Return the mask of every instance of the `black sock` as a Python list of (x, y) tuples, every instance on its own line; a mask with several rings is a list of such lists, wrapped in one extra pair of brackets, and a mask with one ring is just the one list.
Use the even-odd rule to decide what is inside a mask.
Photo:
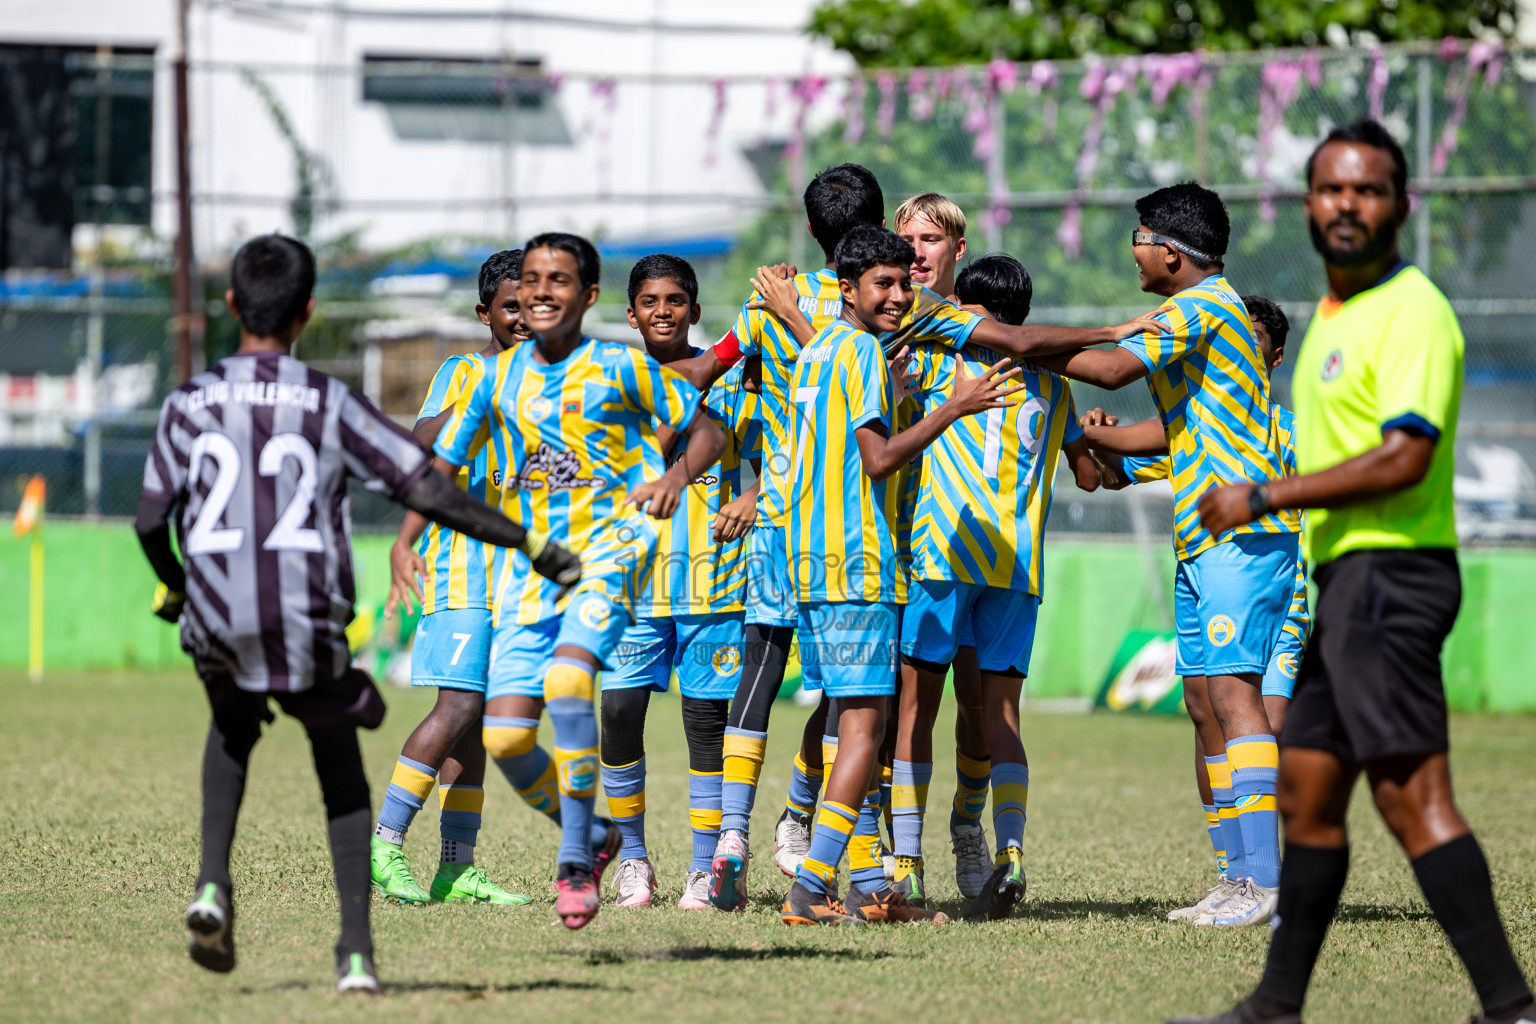
[(336, 949), (338, 954), (363, 953), (371, 956), (373, 952), (369, 917), (370, 859), (369, 851), (372, 822), (368, 785), (354, 727), (336, 729), (310, 730), (309, 737), (327, 814), (329, 839), (340, 908), (341, 932)]
[(260, 720), (236, 715), (226, 715), (211, 722), (206, 742), (202, 773), (202, 842), (201, 865), (196, 888), (200, 892), (205, 884), (211, 882), (218, 884), (228, 893), (233, 889), (229, 869), (230, 852), (245, 788), (249, 756), (260, 734)]
[(1471, 833), (1432, 849), (1411, 862), (1427, 902), (1468, 971), (1487, 1016), (1499, 1016), (1529, 1003), (1533, 997), (1513, 954), (1495, 904), (1489, 867), (1475, 838)]
[(729, 709), (727, 723), (729, 727), (752, 732), (766, 732), (773, 703), (782, 684), (790, 646), (794, 633), (793, 627), (776, 627), (748, 624), (744, 629), (743, 675)]
[(1335, 913), (1348, 874), (1349, 847), (1321, 848), (1286, 842), (1282, 863), (1276, 914), (1280, 922), (1272, 937), (1264, 974), (1250, 1001), (1256, 1010), (1295, 1013), (1299, 1012), (1326, 933)]

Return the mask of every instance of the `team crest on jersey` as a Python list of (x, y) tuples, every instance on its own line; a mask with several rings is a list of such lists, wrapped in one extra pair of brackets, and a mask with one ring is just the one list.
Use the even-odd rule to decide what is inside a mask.
[(1218, 647), (1224, 646), (1232, 641), (1236, 635), (1237, 630), (1232, 619), (1225, 615), (1217, 615), (1210, 620), (1207, 629), (1209, 642)]
[(1341, 374), (1343, 367), (1343, 359), (1342, 352), (1338, 349), (1334, 349), (1325, 357), (1320, 371), (1321, 379), (1325, 381), (1331, 381), (1335, 379)]
[(1279, 655), (1276, 660), (1277, 667), (1282, 674), (1288, 678), (1295, 679), (1298, 669), (1298, 663), (1295, 654), (1290, 652), (1286, 652)]
[(528, 398), (523, 405), (523, 415), (531, 421), (541, 421), (548, 417), (553, 410), (553, 403), (546, 397), (542, 395), (535, 395)]
[(725, 645), (716, 649), (712, 657), (712, 667), (717, 674), (723, 677), (730, 677), (739, 670), (741, 663), (741, 655), (739, 649), (734, 645)]
[(601, 598), (593, 596), (587, 599), (578, 611), (578, 615), (581, 622), (588, 627), (595, 630), (600, 630), (604, 628), (608, 620), (610, 612), (607, 602)]

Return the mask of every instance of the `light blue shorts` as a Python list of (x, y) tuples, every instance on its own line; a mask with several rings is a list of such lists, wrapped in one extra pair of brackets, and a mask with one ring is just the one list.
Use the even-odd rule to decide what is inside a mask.
[(829, 698), (891, 695), (895, 692), (901, 609), (892, 602), (814, 602), (799, 604), (798, 649), (808, 688), (816, 680)]
[(947, 580), (917, 580), (911, 586), (902, 625), (901, 651), (906, 657), (937, 666), (949, 666), (962, 645), (976, 648), (980, 670), (996, 674), (1015, 670), (1027, 674), (1039, 605), (1038, 597), (1022, 591)]
[(681, 696), (696, 699), (728, 699), (734, 696), (742, 674), (743, 626), (744, 612), (739, 612), (642, 618), (625, 629), (610, 659), (614, 669), (602, 673), (601, 686), (603, 690), (645, 687), (664, 693), (669, 687), (671, 672), (676, 668)]
[(564, 613), (532, 624), (504, 624), (496, 629), (490, 661), (486, 700), (504, 696), (544, 697), (544, 679), (556, 648), (566, 645), (581, 647), (594, 655), (603, 669), (611, 666), (610, 660), (630, 619), (628, 612), (600, 592), (574, 593)]
[(783, 526), (760, 523), (754, 525), (749, 537), (748, 573), (745, 623), (766, 626), (794, 626), (798, 623), (799, 609), (795, 588), (791, 578), (787, 542)]
[(1261, 696), (1278, 696), (1288, 699), (1292, 697), (1297, 675), (1306, 643), (1288, 630), (1281, 630), (1262, 682)]
[(1299, 540), (1295, 533), (1274, 534), (1241, 534), (1177, 564), (1174, 594), (1177, 647), (1176, 671), (1182, 675), (1219, 675), (1246, 674), (1265, 675), (1292, 600)]
[(492, 638), (492, 615), (488, 609), (440, 610), (420, 617), (411, 648), (411, 681), (413, 686), (430, 686), (485, 693)]

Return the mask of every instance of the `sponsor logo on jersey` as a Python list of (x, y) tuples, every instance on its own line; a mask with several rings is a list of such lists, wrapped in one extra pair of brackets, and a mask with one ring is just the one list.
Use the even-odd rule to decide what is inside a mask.
[(1343, 356), (1340, 350), (1334, 348), (1325, 358), (1322, 364), (1320, 374), (1322, 381), (1331, 381), (1335, 379), (1341, 374), (1343, 367)]
[(739, 649), (734, 645), (725, 645), (718, 648), (714, 653), (712, 660), (713, 670), (722, 677), (730, 677), (739, 670), (741, 663), (741, 655)]
[(542, 395), (533, 395), (524, 402), (523, 413), (526, 418), (535, 422), (543, 420), (549, 416), (553, 410), (553, 403), (546, 397)]
[(1218, 647), (1224, 646), (1229, 643), (1235, 638), (1237, 631), (1233, 620), (1225, 615), (1217, 615), (1210, 620), (1207, 629), (1209, 642)]
[(608, 604), (605, 600), (599, 597), (594, 596), (588, 598), (582, 605), (578, 612), (579, 620), (590, 629), (599, 630), (603, 629), (608, 620), (610, 612)]

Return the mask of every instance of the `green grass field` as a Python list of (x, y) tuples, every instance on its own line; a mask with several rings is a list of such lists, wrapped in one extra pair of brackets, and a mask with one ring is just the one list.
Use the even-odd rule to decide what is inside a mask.
[[(479, 860), (498, 880), (535, 898), (528, 908), (374, 906), (374, 931), (386, 994), (378, 1001), (338, 998), (330, 989), (336, 913), (319, 796), (300, 727), (282, 719), (257, 748), (235, 858), (240, 966), (231, 976), (205, 974), (186, 959), (181, 918), (196, 870), (199, 760), (206, 717), (200, 686), (191, 675), (58, 675), (37, 686), (15, 673), (0, 675), (5, 713), (0, 718), (0, 844), (8, 855), (0, 903), (0, 1017), (7, 1021), (285, 1021), (660, 1020), (1161, 1021), (1168, 1013), (1220, 1009), (1250, 988), (1261, 970), (1267, 930), (1216, 934), (1162, 919), (1211, 881), (1210, 855), (1191, 781), (1188, 723), (1131, 717), (1026, 715), (1033, 784), (1027, 845), (1030, 897), (1014, 921), (943, 928), (785, 929), (775, 914), (786, 885), (762, 848), (751, 878), (753, 905), (744, 916), (674, 909), (688, 854), (685, 753), (675, 699), (652, 702), (648, 828), (666, 906), (624, 912), (609, 906), (588, 929), (570, 934), (554, 922), (550, 889), (556, 829), (523, 807), (498, 775), (490, 779)], [(1312, 991), (1310, 1021), (1458, 1021), (1476, 1009), (1472, 989), (1418, 894), (1408, 867), (1364, 800), (1357, 800), (1353, 872)], [(1536, 719), (1457, 718), (1453, 724), (1456, 784), (1493, 867), (1503, 913), (1528, 974), (1536, 965)], [(402, 740), (430, 705), (431, 693), (389, 690), (390, 718), (364, 741), (376, 805)], [(754, 828), (760, 843), (769, 843), (805, 711), (779, 706)], [(943, 814), (928, 831), (929, 884), (946, 910), (958, 909)], [(407, 842), (421, 877), (430, 878), (437, 839), (433, 800)], [(930, 806), (947, 806), (953, 761), (940, 755)]]

